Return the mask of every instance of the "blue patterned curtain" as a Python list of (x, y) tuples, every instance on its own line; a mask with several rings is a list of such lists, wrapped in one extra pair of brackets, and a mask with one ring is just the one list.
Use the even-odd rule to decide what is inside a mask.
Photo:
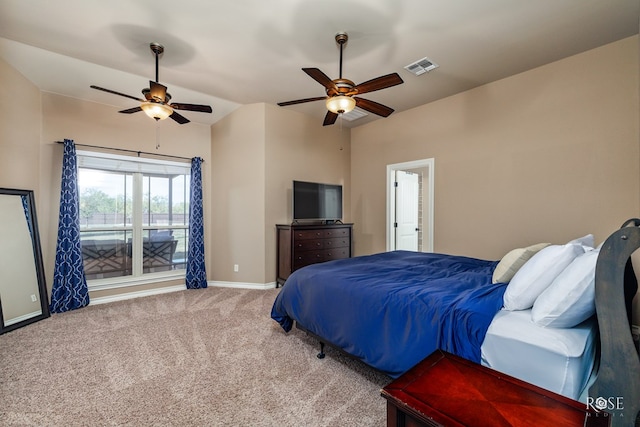
[(207, 288), (207, 283), (204, 252), (204, 234), (203, 217), (202, 194), (202, 176), (201, 169), (202, 159), (198, 157), (192, 158), (191, 173), (190, 200), (189, 219), (189, 236), (186, 275), (186, 288), (193, 289)]
[(28, 200), (26, 195), (22, 195), (21, 198), (22, 205), (27, 225), (31, 237), (33, 240), (33, 234), (31, 224), (30, 211), (28, 203)]
[(80, 239), (79, 204), (79, 197), (77, 171), (77, 162), (75, 146), (72, 140), (65, 139), (62, 169), (62, 176), (58, 232), (56, 254), (50, 311), (55, 313), (59, 313), (83, 307), (89, 304), (88, 288), (84, 271)]

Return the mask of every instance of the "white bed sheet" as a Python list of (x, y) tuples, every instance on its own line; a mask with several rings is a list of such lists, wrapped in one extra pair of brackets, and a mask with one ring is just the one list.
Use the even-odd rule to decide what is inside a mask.
[(509, 311), (502, 309), (494, 318), (488, 330), (481, 349), (483, 365), (567, 397), (585, 402), (594, 368), (596, 356), (595, 345), (597, 337), (597, 324), (594, 318), (590, 319), (575, 327), (566, 329), (541, 327), (531, 321), (531, 310)]

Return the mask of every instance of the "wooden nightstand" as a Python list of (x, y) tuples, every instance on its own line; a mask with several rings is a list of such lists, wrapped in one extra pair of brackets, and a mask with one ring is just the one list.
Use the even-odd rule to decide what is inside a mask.
[(387, 426), (393, 427), (448, 426), (462, 427), (537, 426), (559, 427), (564, 426), (609, 426), (611, 419), (607, 413), (593, 411), (584, 404), (546, 390), (451, 354), (437, 350), (413, 368), (382, 389), (381, 393), (387, 400)]

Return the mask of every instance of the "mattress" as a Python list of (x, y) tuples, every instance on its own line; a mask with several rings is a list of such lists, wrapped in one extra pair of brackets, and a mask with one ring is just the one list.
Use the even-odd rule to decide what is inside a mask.
[(595, 318), (590, 319), (573, 328), (547, 328), (539, 326), (531, 321), (531, 310), (509, 311), (503, 309), (497, 313), (489, 327), (481, 348), (481, 364), (530, 383), (573, 399), (585, 402), (588, 394), (588, 387), (593, 376), (596, 358), (596, 346), (598, 330)]

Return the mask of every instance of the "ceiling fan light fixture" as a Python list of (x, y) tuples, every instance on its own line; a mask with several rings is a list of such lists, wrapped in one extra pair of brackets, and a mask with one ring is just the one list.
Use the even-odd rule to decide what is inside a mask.
[(169, 106), (164, 104), (153, 102), (143, 102), (140, 106), (147, 116), (156, 120), (163, 120), (169, 117), (173, 113), (173, 109)]
[(351, 111), (355, 108), (356, 104), (356, 100), (351, 97), (343, 95), (340, 95), (331, 97), (326, 100), (326, 108), (330, 111), (336, 114), (347, 113)]

